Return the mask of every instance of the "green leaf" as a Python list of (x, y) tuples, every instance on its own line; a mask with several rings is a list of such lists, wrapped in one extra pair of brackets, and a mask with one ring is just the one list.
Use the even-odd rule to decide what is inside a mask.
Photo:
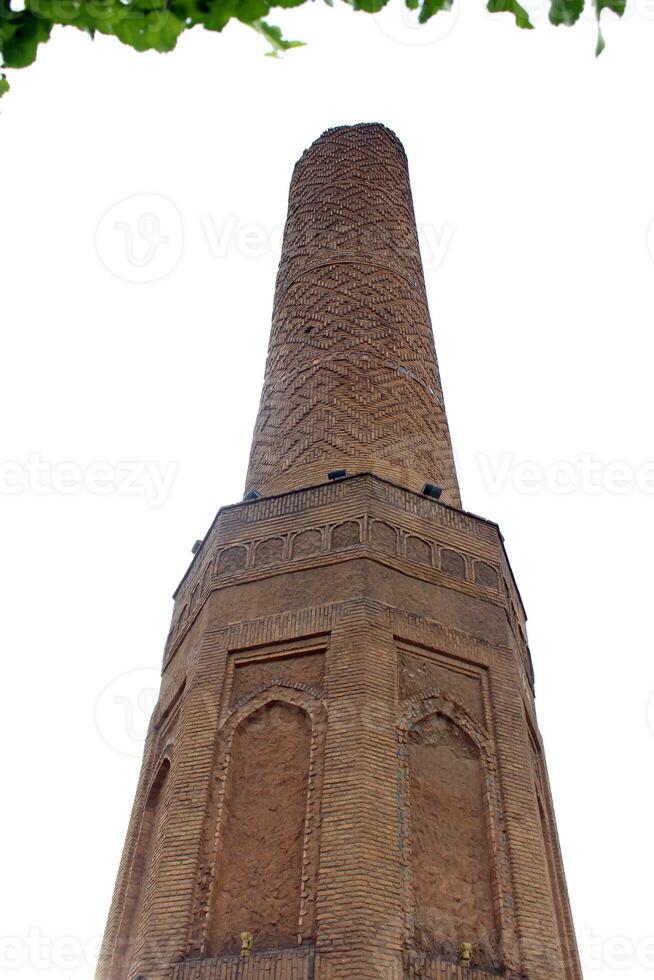
[(267, 52), (267, 56), (277, 57), (280, 53), (296, 47), (304, 46), (304, 42), (293, 40), (287, 40), (283, 37), (281, 29), (262, 20), (257, 20), (248, 25), (265, 37), (271, 45), (271, 51)]
[(434, 15), (444, 10), (447, 11), (451, 10), (453, 4), (453, 0), (423, 0), (423, 1), (418, 20), (422, 24), (426, 23)]
[(599, 57), (605, 48), (605, 40), (601, 28), (601, 16), (604, 9), (608, 9), (619, 17), (623, 17), (626, 9), (626, 0), (595, 0), (595, 6), (598, 25), (598, 33), (596, 49), (596, 57)]
[(140, 51), (152, 49), (162, 52), (172, 50), (175, 46), (179, 36), (185, 28), (185, 24), (169, 9), (147, 10), (138, 10), (134, 7), (128, 7), (126, 16), (116, 24), (113, 33), (123, 42)]
[(263, 19), (270, 12), (270, 3), (265, 0), (239, 0), (236, 10), (235, 16), (244, 23), (249, 24)]
[(184, 20), (188, 18), (194, 23), (199, 23), (206, 29), (213, 31), (221, 31), (232, 17), (236, 16), (240, 0), (215, 0), (208, 2), (200, 2), (196, 3), (192, 0), (181, 2), (181, 12), (179, 0), (175, 4), (174, 9), (181, 14)]
[[(248, 25), (263, 19), (270, 12), (271, 0), (175, 0), (175, 11), (181, 6), (186, 15), (190, 16), (192, 23), (201, 23), (204, 28), (213, 31), (221, 31), (231, 19), (235, 18)], [(190, 14), (186, 13), (190, 7)]]
[(369, 13), (377, 13), (386, 6), (388, 0), (353, 0), (352, 5), (355, 10), (362, 11)]
[(43, 42), (48, 40), (52, 27), (52, 22), (43, 18), (37, 18), (29, 10), (23, 10), (17, 17), (7, 24), (3, 24), (2, 48), (3, 66), (15, 68), (24, 67), (32, 63), (36, 57), (38, 45)]
[(552, 24), (556, 26), (564, 25), (569, 26), (575, 24), (583, 12), (584, 6), (584, 0), (551, 0), (551, 4), (549, 14), (549, 19)]
[[(115, 35), (115, 26), (126, 16), (127, 7), (116, 0), (92, 0), (92, 2), (85, 2), (80, 11), (80, 16), (75, 25), (86, 30), (92, 35), (98, 30), (104, 33)], [(41, 4), (45, 0), (39, 0)]]
[[(113, 36), (138, 51), (153, 49), (163, 52), (173, 50), (182, 31), (197, 25), (212, 31), (221, 31), (230, 20), (236, 19), (248, 25), (265, 37), (271, 47), (268, 54), (274, 56), (303, 44), (299, 41), (285, 40), (279, 27), (269, 24), (267, 19), (272, 7), (291, 8), (303, 4), (307, 0), (25, 0), (26, 6), (23, 11), (11, 10), (11, 0), (0, 0), (0, 58), (7, 67), (18, 68), (34, 62), (40, 44), (47, 41), (54, 24), (78, 28), (93, 37), (96, 31)], [(555, 25), (571, 25), (578, 22), (584, 9), (585, 0), (550, 0), (549, 20)], [(418, 12), (418, 21), (423, 25), (439, 12), (451, 10), (453, 0), (403, 0), (409, 10)], [(518, 0), (487, 0), (487, 11), (512, 13), (518, 27), (529, 29), (532, 25), (527, 11)], [(597, 55), (606, 47), (600, 24), (603, 12), (607, 8), (619, 17), (624, 15), (627, 0), (592, 0), (598, 20)], [(385, 6), (389, 0), (343, 0), (353, 9), (375, 14)], [(0, 97), (9, 87), (5, 76), (0, 74)], [(331, 6), (334, 0), (324, 0)]]
[(515, 0), (488, 0), (487, 8), (490, 13), (508, 12), (514, 15), (517, 27), (524, 29), (533, 29), (533, 26), (525, 9)]
[(624, 15), (626, 8), (626, 0), (595, 0), (596, 9), (598, 18), (600, 17), (603, 10), (607, 9), (611, 11), (619, 17)]
[(596, 46), (595, 53), (596, 57), (600, 56), (604, 50), (606, 45), (601, 28), (598, 23), (598, 33)]
[(301, 5), (307, 1), (305, 0), (271, 0), (270, 5), (271, 7), (292, 8)]
[(68, 24), (75, 23), (84, 18), (85, 3), (81, 0), (27, 0), (26, 9), (34, 16), (40, 20), (55, 23)]

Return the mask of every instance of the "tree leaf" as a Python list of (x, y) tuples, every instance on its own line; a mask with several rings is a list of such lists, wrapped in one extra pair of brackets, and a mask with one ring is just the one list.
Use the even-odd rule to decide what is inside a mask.
[(290, 8), (298, 6), (306, 2), (306, 0), (271, 0), (270, 6), (273, 7)]
[(569, 26), (575, 24), (583, 12), (584, 6), (584, 0), (551, 0), (549, 15), (550, 22), (556, 26), (564, 25)]
[(606, 45), (604, 37), (601, 28), (598, 23), (598, 31), (596, 47), (595, 52), (596, 57), (600, 56), (604, 50)]
[(276, 57), (281, 53), (295, 47), (304, 46), (304, 42), (293, 40), (287, 40), (283, 37), (281, 29), (262, 20), (257, 20), (248, 25), (267, 39), (271, 46), (271, 51), (267, 52), (268, 56)]
[(601, 16), (604, 9), (608, 9), (620, 18), (624, 15), (626, 8), (626, 0), (595, 0), (595, 5), (598, 27), (598, 32), (596, 48), (596, 57), (599, 57), (605, 48), (605, 40), (601, 28)]
[(527, 11), (515, 0), (488, 0), (487, 8), (489, 12), (493, 13), (506, 12), (514, 14), (516, 24), (519, 28), (526, 29), (533, 29), (533, 25), (530, 20)]
[(385, 7), (389, 0), (353, 0), (352, 5), (355, 10), (362, 11), (369, 13), (376, 13)]
[[(250, 26), (265, 37), (272, 49), (267, 53), (274, 56), (299, 46), (304, 42), (285, 40), (279, 27), (269, 24), (267, 18), (272, 7), (291, 8), (303, 4), (307, 0), (25, 0), (25, 10), (11, 10), (11, 0), (0, 0), (0, 56), (4, 65), (14, 68), (24, 67), (34, 61), (40, 44), (47, 41), (55, 24), (80, 29), (93, 37), (96, 31), (112, 36), (139, 51), (151, 49), (163, 52), (173, 50), (182, 31), (197, 25), (212, 31), (221, 31), (230, 20), (235, 19)], [(579, 20), (584, 9), (585, 0), (550, 0), (549, 20), (556, 25), (573, 25)], [(492, 13), (512, 13), (518, 28), (533, 28), (527, 11), (518, 0), (487, 0), (487, 10)], [(418, 13), (418, 21), (423, 25), (439, 12), (451, 10), (453, 0), (403, 0), (407, 8)], [(601, 18), (605, 8), (622, 18), (628, 0), (593, 0), (598, 23), (597, 55), (604, 51), (605, 43), (601, 28)], [(342, 0), (354, 9), (374, 14), (381, 10), (390, 0)], [(6, 77), (0, 74), (0, 97), (9, 87)], [(331, 6), (334, 0), (324, 0)]]
[(626, 9), (626, 0), (595, 0), (595, 4), (598, 18), (600, 17), (603, 10), (608, 9), (621, 18), (624, 14)]
[(418, 19), (420, 24), (424, 24), (434, 15), (442, 11), (447, 11), (451, 10), (453, 4), (453, 0), (423, 0)]
[(8, 24), (3, 24), (4, 29), (2, 39), (3, 66), (15, 68), (24, 67), (32, 63), (36, 57), (38, 45), (43, 42), (48, 40), (52, 27), (52, 22), (46, 19), (35, 17), (29, 10), (24, 10)]
[(256, 21), (262, 20), (270, 11), (271, 4), (265, 0), (239, 0), (235, 16), (244, 23), (249, 24)]
[[(191, 19), (203, 25), (206, 29), (214, 31), (221, 31), (226, 25), (232, 17), (236, 17), (239, 4), (237, 0), (215, 0), (206, 5), (206, 12), (199, 12), (196, 20), (191, 14)], [(205, 9), (203, 4), (201, 11)]]
[(177, 39), (186, 26), (184, 22), (171, 10), (166, 7), (160, 7), (153, 9), (140, 9), (136, 3), (125, 6), (124, 15), (114, 24), (111, 31), (118, 39), (140, 51), (153, 49), (161, 52), (170, 51), (175, 47)]

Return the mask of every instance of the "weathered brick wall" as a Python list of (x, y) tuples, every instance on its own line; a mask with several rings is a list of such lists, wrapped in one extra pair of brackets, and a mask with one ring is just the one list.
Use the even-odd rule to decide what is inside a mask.
[[(493, 980), (582, 980), (535, 709), (533, 677), (522, 606), (497, 525), (461, 511), (424, 294), (404, 152), (393, 134), (376, 126), (331, 131), (306, 152), (294, 175), (263, 398), (253, 444), (249, 482), (272, 495), (221, 509), (179, 586), (164, 657), (161, 691), (147, 737), (142, 770), (102, 949), (98, 980)], [(450, 506), (416, 492), (428, 478), (445, 485)], [(255, 947), (246, 961), (237, 953), (240, 931), (252, 932)], [(323, 482), (331, 466), (344, 466), (357, 474), (335, 483)], [(458, 963), (462, 943), (472, 944), (471, 966)]]
[[(128, 973), (152, 980), (169, 980), (176, 961), (209, 957), (219, 979), (226, 963), (211, 956), (211, 909), (221, 887), (220, 856), (223, 804), (235, 731), (265, 704), (283, 702), (301, 707), (311, 719), (313, 744), (308, 781), (298, 939), (316, 949), (312, 975), (323, 980), (421, 975), (448, 979), (457, 975), (437, 953), (452, 955), (458, 940), (482, 944), (485, 937), (456, 931), (435, 939), (433, 952), (416, 947), (416, 881), (425, 869), (412, 844), (411, 792), (405, 748), (409, 734), (422, 718), (445, 717), (478, 747), (483, 761), (483, 812), (474, 818), (485, 823), (498, 960), (502, 974), (538, 980), (579, 980), (580, 974), (546, 782), (534, 712), (524, 628), (514, 586), (504, 584), (502, 540), (496, 526), (363, 475), (336, 486), (321, 487), (229, 508), (219, 516), (178, 592), (177, 607), (187, 605), (189, 592), (202, 585), (187, 621), (167, 645), (161, 699), (155, 711), (144, 765), (146, 772), (127, 842), (137, 839), (147, 792), (164, 749), (171, 762), (167, 808)], [(129, 883), (131, 858), (125, 858), (107, 935), (114, 934)], [(309, 953), (273, 956), (278, 969), (303, 978)], [(222, 568), (219, 556), (238, 548), (247, 556), (244, 567)], [(256, 543), (280, 539), (282, 548), (262, 552)], [(441, 560), (444, 553), (462, 556), (461, 565)], [(101, 976), (115, 978), (105, 959)]]

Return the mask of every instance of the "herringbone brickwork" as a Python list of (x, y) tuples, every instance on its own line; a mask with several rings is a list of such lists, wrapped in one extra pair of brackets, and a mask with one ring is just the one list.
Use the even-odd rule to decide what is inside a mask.
[[(398, 140), (380, 125), (331, 130), (306, 152), (294, 174), (263, 397), (253, 444), (249, 480), (264, 496), (221, 509), (179, 586), (164, 654), (161, 691), (147, 735), (142, 771), (102, 947), (99, 980), (582, 980), (534, 701), (533, 674), (522, 605), (497, 525), (461, 510), (425, 298), (404, 154)], [(441, 502), (418, 492), (427, 480), (446, 488)], [(331, 467), (350, 471), (345, 479), (325, 481)]]
[(351, 473), (371, 471), (417, 491), (428, 481), (444, 486), (444, 500), (458, 506), (460, 501), (428, 308), (405, 153), (395, 135), (380, 125), (332, 129), (313, 144), (296, 166), (291, 184), (287, 221), (275, 295), (271, 336), (261, 403), (254, 434), (247, 486), (269, 495), (324, 481), (329, 470), (345, 467)]

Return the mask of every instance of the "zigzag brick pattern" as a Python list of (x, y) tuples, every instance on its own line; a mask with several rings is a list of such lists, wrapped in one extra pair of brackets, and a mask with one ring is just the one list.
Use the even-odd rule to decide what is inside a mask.
[(378, 124), (329, 130), (307, 150), (295, 168), (290, 190), (288, 212), (274, 302), (271, 335), (261, 402), (253, 439), (247, 485), (266, 495), (323, 482), (330, 469), (344, 468), (353, 473), (369, 471), (418, 491), (428, 481), (444, 487), (444, 501), (461, 506), (428, 308), (405, 153), (395, 135)]
[[(264, 496), (221, 508), (178, 587), (164, 654), (160, 695), (148, 728), (142, 768), (101, 951), (97, 980), (572, 980), (582, 980), (543, 749), (535, 712), (533, 673), (524, 610), (497, 525), (461, 510), (425, 297), (404, 150), (391, 132), (375, 125), (333, 129), (308, 150), (294, 172), (265, 382), (248, 479)], [(419, 492), (427, 480), (445, 487), (441, 502)], [(327, 482), (330, 468), (346, 468), (350, 476)]]

